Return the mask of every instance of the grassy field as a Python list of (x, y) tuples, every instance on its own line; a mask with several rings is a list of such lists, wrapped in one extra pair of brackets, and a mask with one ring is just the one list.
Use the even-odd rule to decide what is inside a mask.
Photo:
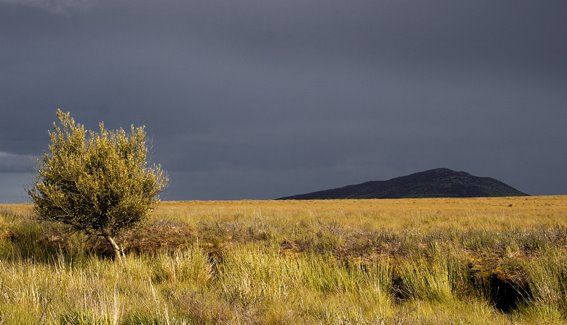
[(145, 225), (118, 238), (129, 253), (123, 265), (110, 259), (112, 251), (103, 241), (68, 233), (61, 226), (35, 222), (30, 205), (0, 205), (0, 324), (205, 324), (209, 323), (250, 324), (294, 324), (301, 323), (348, 324), (567, 324), (567, 196), (476, 199), (417, 199), (395, 200), (182, 202), (162, 202)]

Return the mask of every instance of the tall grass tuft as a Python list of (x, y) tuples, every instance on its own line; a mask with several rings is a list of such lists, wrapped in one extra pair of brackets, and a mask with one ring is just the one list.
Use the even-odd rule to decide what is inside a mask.
[(567, 319), (567, 255), (565, 251), (557, 248), (553, 248), (546, 251), (540, 256), (531, 260), (524, 261), (523, 266), (527, 273), (532, 296), (529, 302), (523, 306), (522, 311), (531, 317), (535, 317), (552, 322), (556, 322)]

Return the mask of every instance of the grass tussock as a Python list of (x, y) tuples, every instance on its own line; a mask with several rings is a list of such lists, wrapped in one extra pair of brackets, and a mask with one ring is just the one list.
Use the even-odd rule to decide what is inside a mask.
[(123, 264), (115, 263), (105, 242), (75, 234), (58, 225), (37, 222), (27, 205), (0, 205), (0, 324), (288, 324), (292, 323), (359, 324), (559, 324), (567, 322), (567, 197), (531, 198), (342, 201), (284, 202), (163, 202), (144, 226), (124, 234), (120, 239), (128, 254)]

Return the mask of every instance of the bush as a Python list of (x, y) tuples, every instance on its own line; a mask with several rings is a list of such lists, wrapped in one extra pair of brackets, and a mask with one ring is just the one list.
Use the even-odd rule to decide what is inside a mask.
[(60, 222), (67, 225), (73, 230), (92, 235), (104, 237), (113, 247), (116, 257), (121, 259), (123, 252), (114, 239), (123, 230), (132, 228), (144, 220), (151, 208), (159, 199), (159, 194), (167, 182), (167, 177), (158, 165), (148, 166), (145, 128), (132, 126), (129, 134), (122, 129), (107, 131), (101, 121), (98, 132), (85, 130), (84, 126), (76, 123), (70, 114), (57, 110), (57, 116), (60, 124), (54, 123), (54, 130), (49, 132), (51, 142), (48, 153), (44, 154), (39, 167), (36, 185), (28, 191), (34, 203), (34, 209), (41, 220)]

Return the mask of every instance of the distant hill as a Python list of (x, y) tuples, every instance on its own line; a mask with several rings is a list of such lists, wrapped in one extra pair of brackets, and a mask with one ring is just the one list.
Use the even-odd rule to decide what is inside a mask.
[(280, 198), (284, 200), (338, 199), (360, 199), (383, 198), (427, 198), (450, 197), (493, 197), (516, 196), (527, 196), (527, 194), (519, 191), (510, 186), (490, 177), (477, 177), (461, 171), (455, 171), (445, 168), (438, 168), (391, 179), (384, 181), (371, 181), (359, 184)]

